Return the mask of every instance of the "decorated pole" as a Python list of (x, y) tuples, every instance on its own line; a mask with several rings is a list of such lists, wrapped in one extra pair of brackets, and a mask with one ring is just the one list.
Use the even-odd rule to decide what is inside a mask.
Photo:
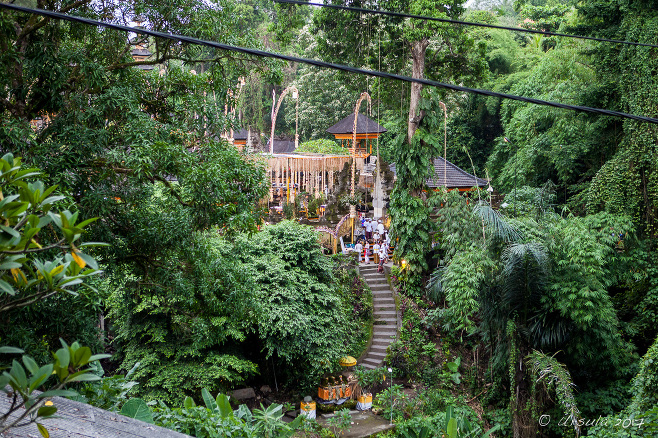
[[(285, 89), (280, 96), (274, 111), (272, 115), (271, 126), (270, 149), (270, 154), (274, 154), (273, 148), (274, 136), (275, 124), (279, 109), (283, 99), (290, 90), (294, 93), (292, 97), (296, 100), (298, 106), (298, 100), (299, 94), (298, 89), (294, 86), (290, 86)], [(297, 113), (296, 115), (296, 125), (295, 144), (296, 149), (298, 145), (297, 120)]]
[(446, 105), (442, 102), (440, 100), (439, 105), (443, 108), (444, 112), (444, 184), (447, 191), (447, 112)]
[(354, 220), (356, 216), (355, 199), (355, 181), (356, 159), (356, 151), (357, 147), (356, 145), (357, 135), (356, 131), (357, 127), (358, 114), (360, 106), (363, 100), (367, 98), (369, 106), (371, 103), (371, 98), (367, 92), (363, 92), (357, 102), (355, 107), (354, 116), (354, 121), (352, 135), (352, 148), (351, 152), (352, 158), (351, 187), (350, 217), (351, 223), (351, 242), (354, 243)]

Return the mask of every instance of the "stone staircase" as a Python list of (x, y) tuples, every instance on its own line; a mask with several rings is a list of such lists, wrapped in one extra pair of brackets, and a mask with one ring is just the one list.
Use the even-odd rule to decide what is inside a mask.
[(363, 264), (359, 266), (360, 274), (372, 291), (373, 297), (374, 318), (373, 335), (371, 346), (361, 361), (361, 365), (368, 369), (373, 369), (381, 366), (386, 355), (387, 348), (395, 339), (397, 335), (398, 323), (398, 318), (393, 293), (386, 281), (386, 276), (382, 273), (377, 273), (377, 265), (373, 264), (367, 265)]

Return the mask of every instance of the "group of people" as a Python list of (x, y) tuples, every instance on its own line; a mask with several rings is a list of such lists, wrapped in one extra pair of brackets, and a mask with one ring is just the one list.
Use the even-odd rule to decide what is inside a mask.
[(360, 221), (365, 232), (364, 236), (359, 238), (354, 248), (359, 253), (359, 262), (363, 262), (367, 264), (370, 262), (370, 255), (372, 255), (375, 263), (379, 265), (379, 268), (383, 270), (383, 265), (388, 259), (390, 236), (381, 219), (377, 221), (364, 216)]

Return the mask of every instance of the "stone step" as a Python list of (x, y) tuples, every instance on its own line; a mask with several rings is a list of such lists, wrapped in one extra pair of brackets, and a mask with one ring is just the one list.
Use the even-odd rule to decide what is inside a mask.
[(378, 280), (372, 280), (366, 281), (366, 283), (371, 289), (377, 287), (382, 288), (380, 287), (384, 287), (389, 288), (390, 287), (386, 281), (377, 279)]
[(375, 339), (376, 340), (390, 343), (394, 341), (397, 335), (397, 330), (391, 330), (390, 327), (386, 327), (386, 331), (379, 332), (375, 331), (373, 335), (373, 343)]
[(375, 369), (378, 368), (374, 365), (372, 365), (368, 363), (363, 363), (361, 364), (364, 368), (369, 369)]
[(373, 270), (361, 270), (360, 274), (365, 278), (386, 278), (384, 274), (382, 273), (377, 272), (377, 271), (373, 266)]
[(388, 339), (389, 336), (397, 336), (397, 327), (394, 328), (389, 325), (373, 325), (373, 334), (375, 338), (379, 338)]
[(375, 316), (397, 316), (397, 314), (395, 310), (375, 310), (374, 313)]
[(373, 292), (376, 291), (380, 291), (385, 290), (391, 292), (390, 287), (388, 284), (384, 283), (380, 284), (368, 284), (368, 285)]
[(374, 338), (371, 345), (371, 348), (376, 348), (374, 347), (381, 348), (386, 348), (395, 340), (391, 339), (388, 339)]
[[(397, 323), (397, 318), (389, 318), (383, 317), (381, 318), (376, 318), (376, 321), (379, 323), (376, 325), (396, 325)], [(381, 322), (384, 322), (388, 324), (381, 324)]]
[(379, 294), (375, 297), (373, 297), (373, 301), (375, 304), (379, 304), (388, 303), (395, 304), (395, 299), (391, 296), (387, 296), (380, 294)]
[(384, 287), (389, 288), (391, 287), (388, 284), (385, 280), (369, 280), (371, 281), (366, 281), (366, 283), (371, 289), (376, 287), (380, 288)]
[(373, 306), (375, 310), (391, 310), (395, 311), (395, 307), (394, 303), (388, 304), (390, 303), (384, 303), (380, 304), (375, 302)]
[(386, 352), (389, 344), (388, 345), (372, 344), (370, 348), (370, 352)]
[(395, 304), (392, 300), (390, 301), (386, 301), (380, 302), (376, 300), (373, 300), (373, 308), (378, 309), (384, 309), (388, 310), (389, 309), (393, 310), (396, 308)]
[(386, 356), (386, 352), (385, 351), (383, 352), (374, 350), (370, 350), (367, 357), (380, 358), (383, 360)]
[(388, 297), (392, 297), (392, 293), (389, 288), (385, 290), (372, 290), (373, 298), (375, 298), (375, 295), (383, 296)]
[(359, 271), (360, 273), (375, 272), (376, 274), (378, 266), (374, 264), (370, 265), (360, 265), (359, 267)]
[(369, 357), (367, 357), (361, 362), (364, 364), (370, 364), (375, 366), (375, 367), (379, 366), (382, 362), (382, 359), (378, 359)]
[(391, 312), (391, 311), (395, 313), (395, 306), (393, 305), (386, 304), (382, 305), (375, 305), (373, 306), (374, 310), (375, 315), (376, 314), (380, 312)]

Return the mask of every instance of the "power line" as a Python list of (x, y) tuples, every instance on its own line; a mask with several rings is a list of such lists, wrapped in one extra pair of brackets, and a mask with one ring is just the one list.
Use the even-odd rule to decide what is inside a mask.
[(295, 0), (273, 0), (274, 2), (279, 3), (319, 7), (356, 12), (391, 16), (403, 18), (410, 18), (428, 21), (433, 21), (470, 26), (474, 26), (498, 29), (520, 32), (580, 39), (621, 44), (658, 48), (658, 45), (643, 43), (584, 36), (521, 28), (519, 27), (512, 27), (481, 23), (456, 20), (402, 13), (380, 10), (367, 9), (336, 5), (320, 3), (310, 3), (305, 1)]
[(643, 122), (658, 124), (658, 119), (615, 111), (589, 107), (565, 104), (486, 90), (466, 87), (423, 79), (415, 78), (373, 70), (367, 70), (344, 65), (285, 55), (261, 50), (229, 45), (195, 38), (122, 25), (108, 23), (91, 19), (39, 9), (27, 8), (11, 4), (0, 3), (1, 8), (9, 9), (48, 17), (100, 27), (146, 35), (159, 38), (199, 45), (261, 57), (273, 58), (292, 62), (296, 62), (358, 74), (362, 74), (407, 82), (414, 82), (429, 86), (448, 89), (454, 91), (478, 94), (493, 97), (513, 100), (558, 108), (616, 117), (621, 117)]

